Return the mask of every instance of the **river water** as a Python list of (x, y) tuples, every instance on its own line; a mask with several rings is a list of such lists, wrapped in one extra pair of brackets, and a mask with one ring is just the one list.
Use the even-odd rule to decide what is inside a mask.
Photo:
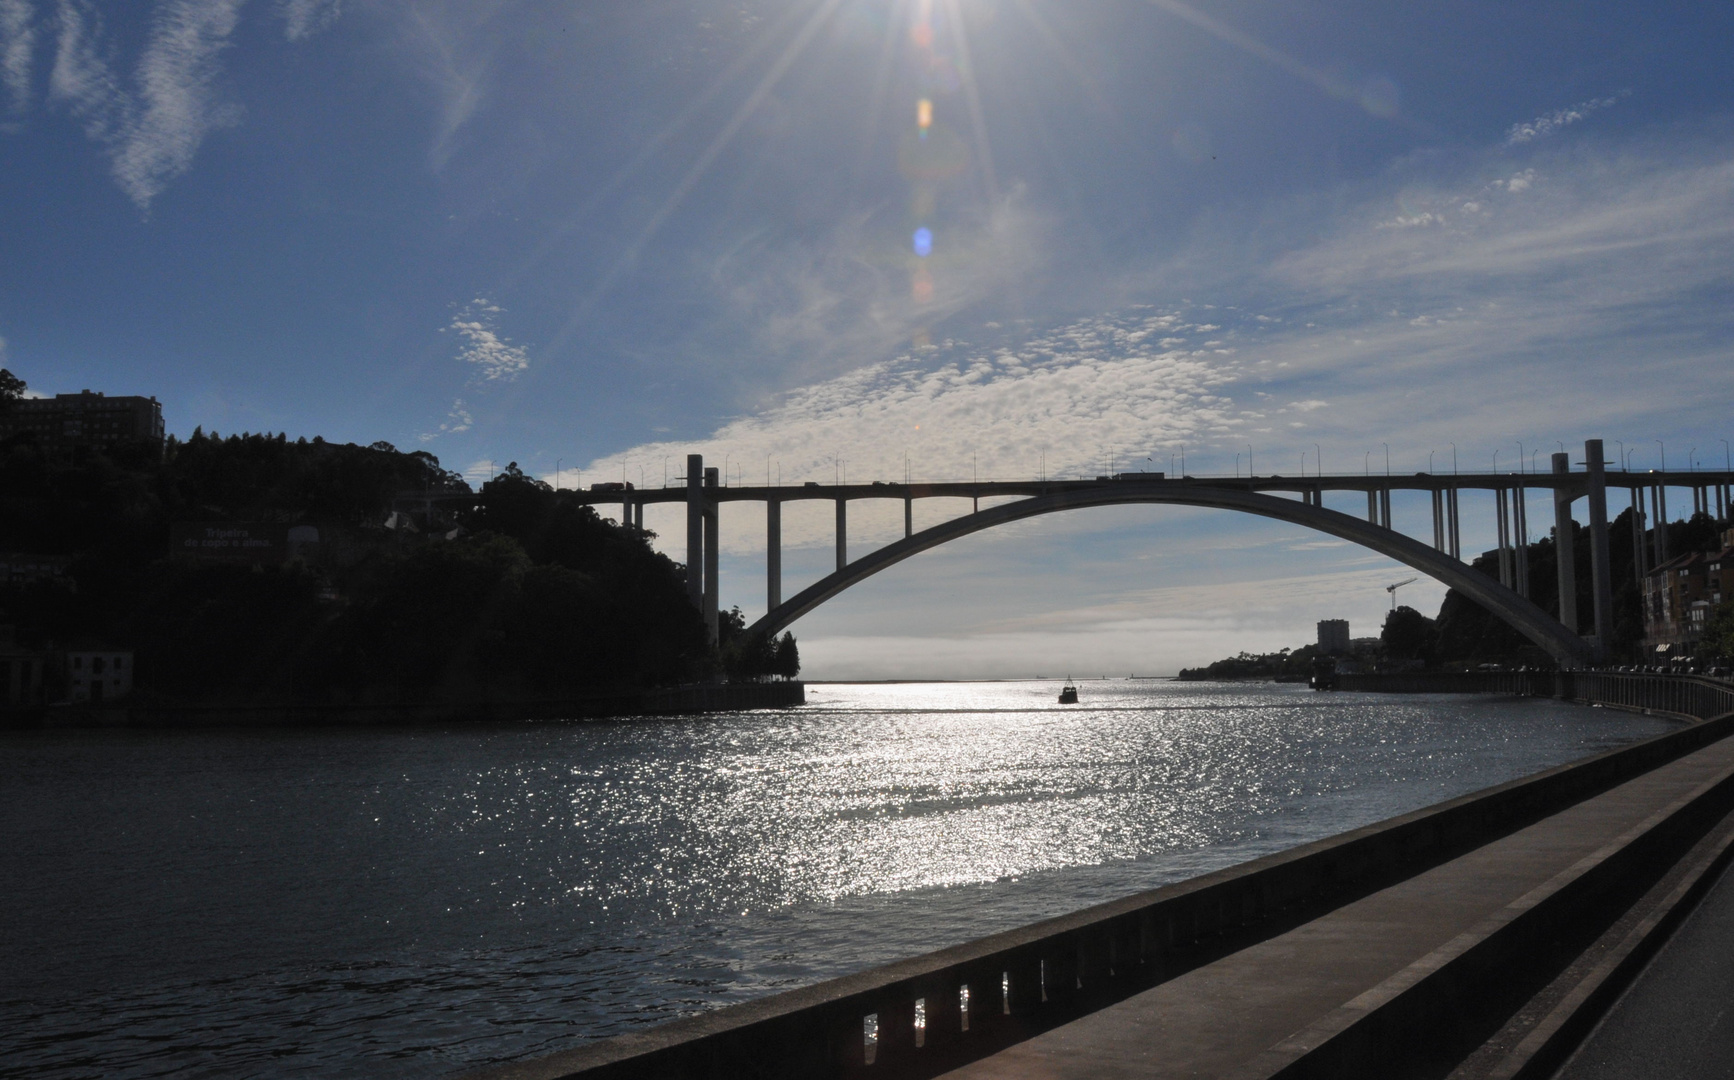
[(1299, 687), (1126, 681), (1081, 683), (1082, 705), (1057, 707), (1053, 682), (813, 686), (803, 709), (707, 717), (426, 729), (7, 733), (0, 744), (0, 1073), (21, 1077), (433, 1076), (536, 1053), (905, 957), (1294, 846), (1669, 729), (1668, 721), (1541, 700), (1311, 693)]

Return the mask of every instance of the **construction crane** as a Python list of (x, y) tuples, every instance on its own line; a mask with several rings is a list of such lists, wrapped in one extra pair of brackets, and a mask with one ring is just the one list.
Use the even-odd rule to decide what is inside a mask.
[(1395, 611), (1397, 606), (1395, 593), (1397, 589), (1414, 582), (1418, 580), (1415, 576), (1387, 586), (1386, 589), (1391, 598), (1391, 610)]

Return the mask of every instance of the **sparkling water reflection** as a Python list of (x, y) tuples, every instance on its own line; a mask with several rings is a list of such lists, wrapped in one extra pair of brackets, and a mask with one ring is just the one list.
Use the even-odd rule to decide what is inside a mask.
[(1312, 694), (1294, 687), (1128, 682), (1082, 683), (1082, 706), (1055, 706), (1056, 683), (815, 686), (805, 709), (725, 717), (424, 730), (9, 735), (1, 768), (0, 1056), (13, 1076), (428, 1075), (538, 1052), (906, 956), (1286, 848), (1667, 729), (1659, 720), (1542, 701)]

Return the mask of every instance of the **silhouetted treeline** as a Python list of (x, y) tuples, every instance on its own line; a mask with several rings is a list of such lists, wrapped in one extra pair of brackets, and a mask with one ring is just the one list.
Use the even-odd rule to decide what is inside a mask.
[(1204, 667), (1182, 669), (1176, 677), (1183, 681), (1233, 681), (1240, 680), (1305, 682), (1311, 677), (1313, 660), (1318, 655), (1316, 645), (1306, 645), (1295, 650), (1283, 649), (1276, 652), (1264, 654), (1254, 654), (1243, 651), (1235, 656), (1216, 661)]
[[(196, 431), (192, 438), (55, 459), (26, 438), (0, 443), (0, 551), (65, 558), (70, 579), (0, 587), (0, 622), (17, 623), (22, 639), (39, 647), (89, 641), (134, 648), (139, 691), (176, 701), (441, 701), (510, 694), (544, 696), (656, 686), (705, 678), (724, 664), (738, 675), (794, 674), (799, 662), (792, 638), (718, 655), (686, 596), (682, 567), (652, 549), (649, 534), (602, 518), (592, 509), (511, 467), (476, 492), (429, 453), (254, 434), (223, 436)], [(168, 557), (172, 523), (235, 521), (315, 525), (322, 540), (285, 560), (253, 565)]]

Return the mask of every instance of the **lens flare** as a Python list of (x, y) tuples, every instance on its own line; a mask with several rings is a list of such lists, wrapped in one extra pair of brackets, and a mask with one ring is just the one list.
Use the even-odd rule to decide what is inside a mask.
[(917, 122), (921, 137), (925, 138), (932, 123), (933, 108), (931, 99), (923, 98), (917, 102)]
[(916, 255), (924, 258), (930, 255), (932, 251), (933, 236), (930, 229), (924, 226), (915, 230), (913, 237), (913, 248)]

